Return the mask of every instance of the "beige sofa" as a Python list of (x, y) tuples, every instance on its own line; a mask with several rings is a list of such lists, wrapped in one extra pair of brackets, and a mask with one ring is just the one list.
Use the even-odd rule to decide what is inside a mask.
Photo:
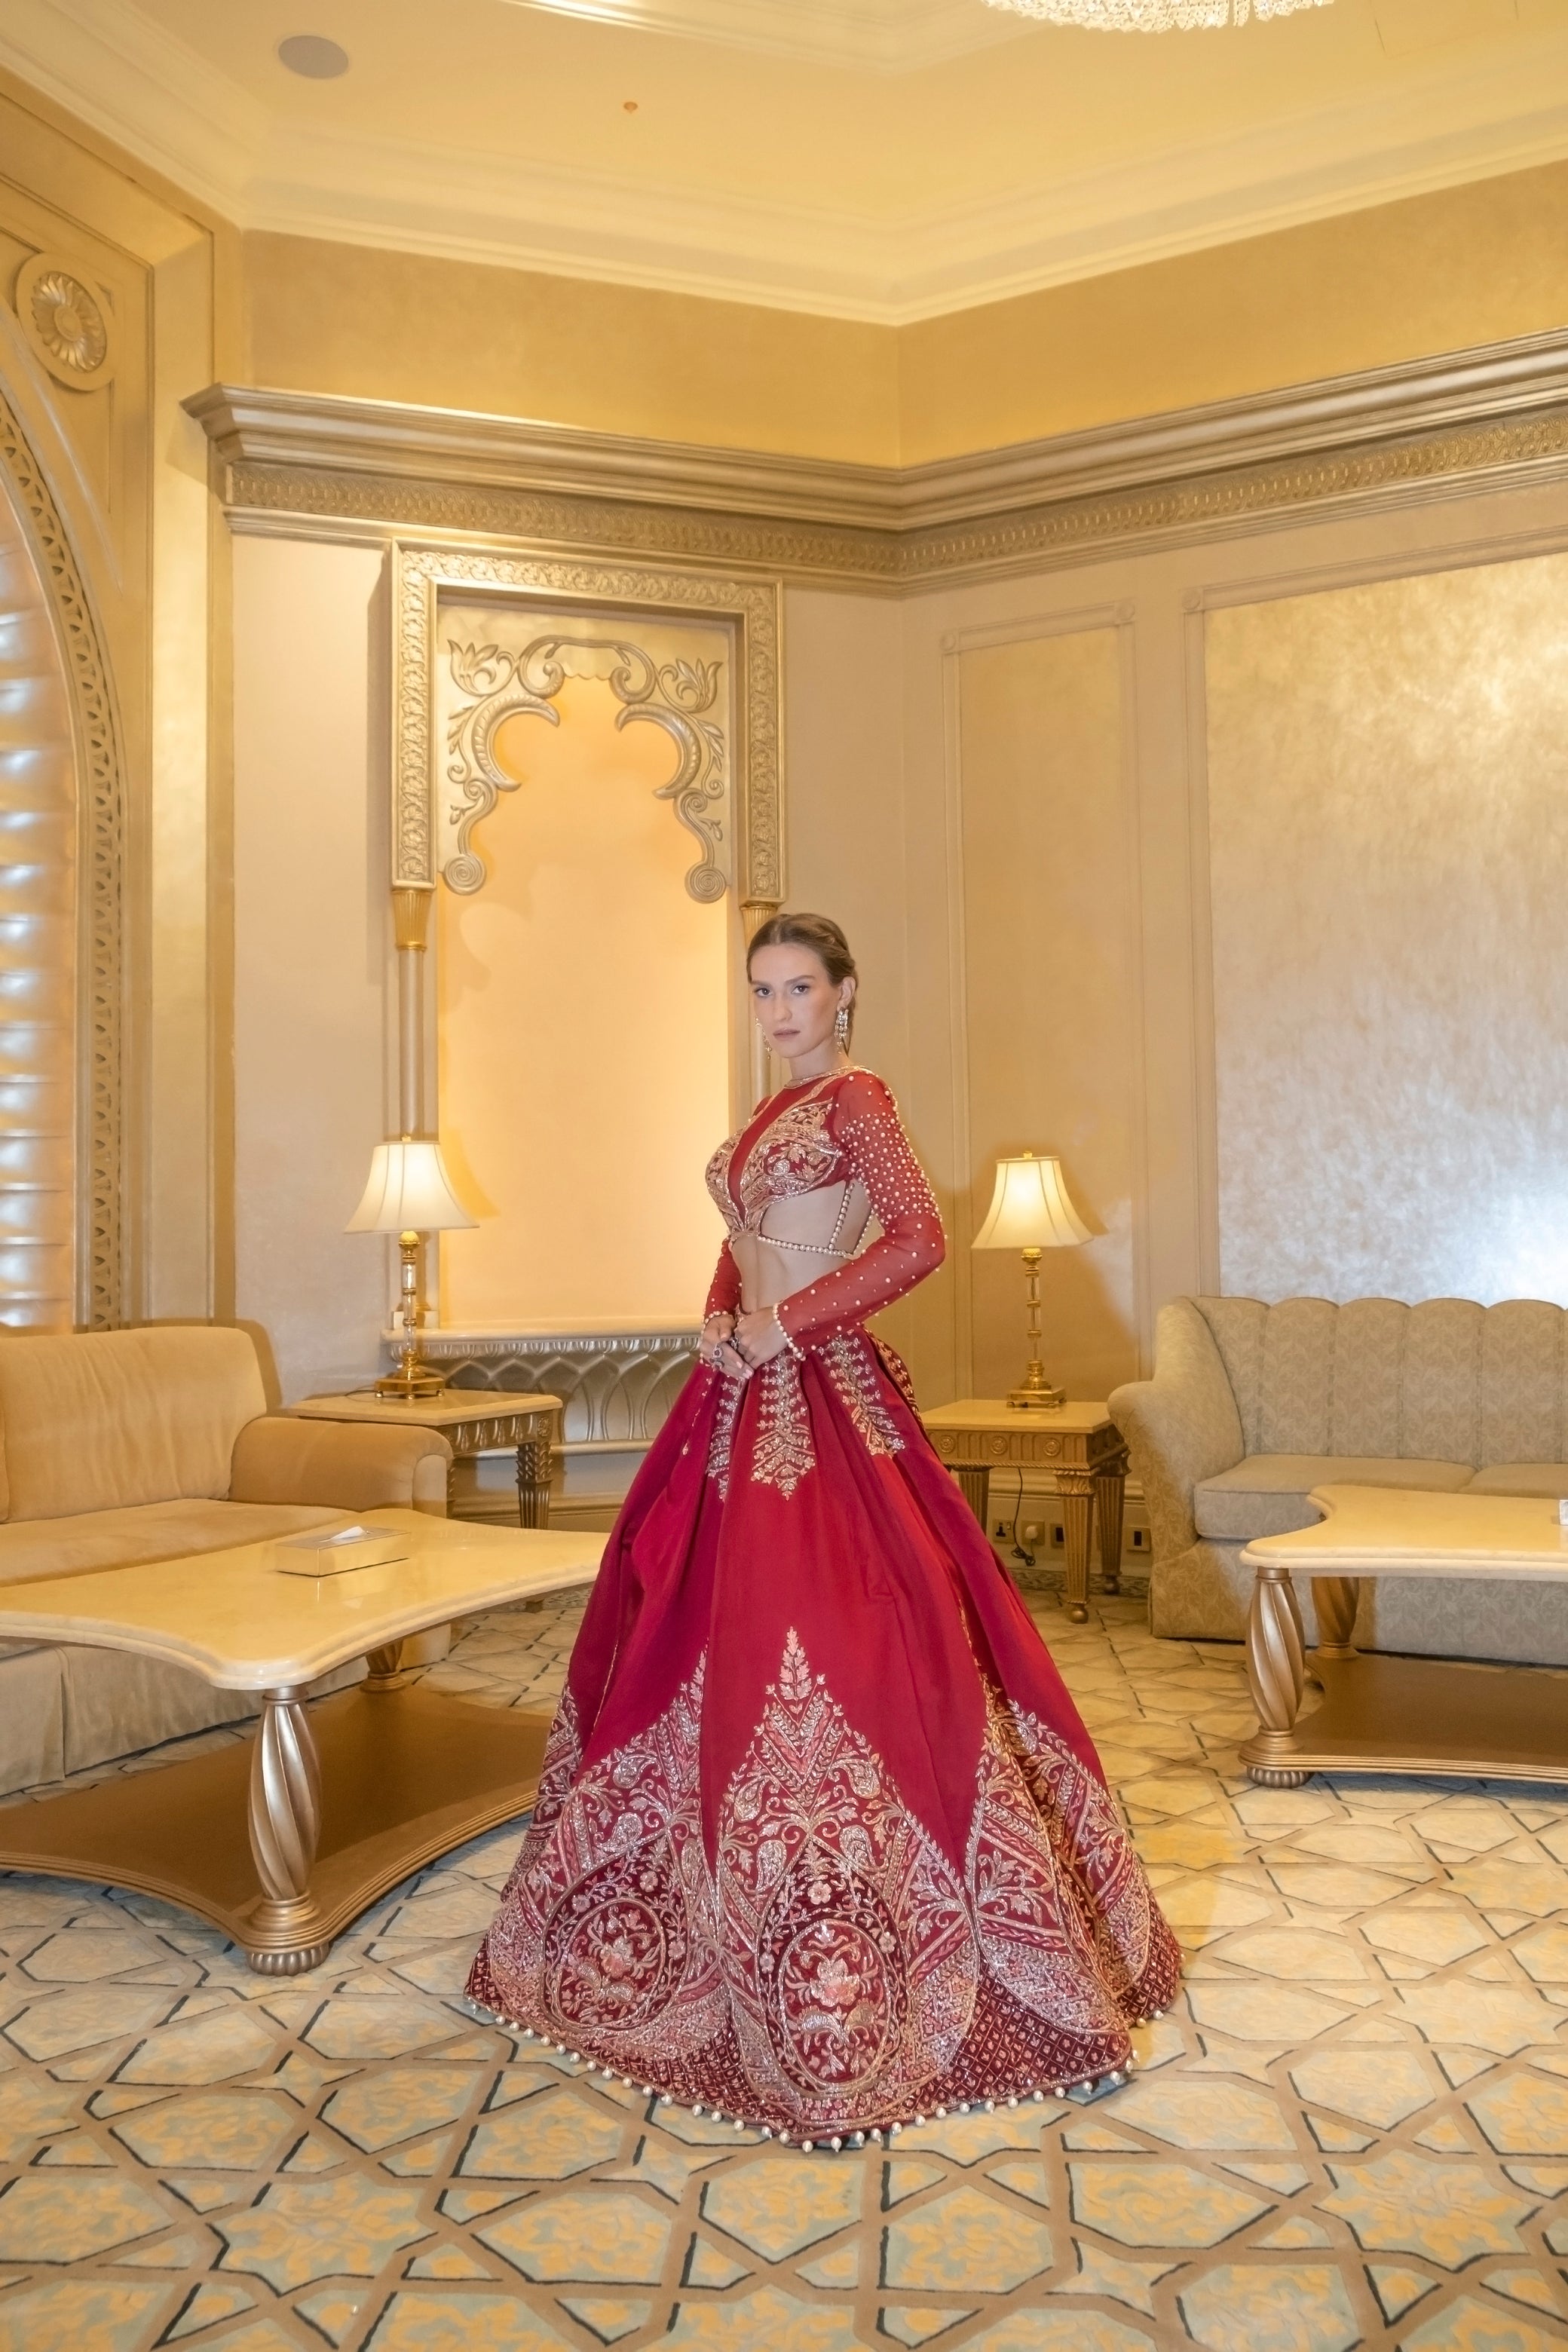
[[(445, 1514), (449, 1446), (429, 1430), (310, 1423), (268, 1415), (257, 1346), (241, 1328), (170, 1325), (99, 1334), (0, 1337), (0, 1597), (5, 1584), (192, 1555), (321, 1526), (379, 1505), (404, 1505)], [(252, 1712), (245, 1695), (218, 1691), (183, 1670), (113, 1652), (66, 1645), (0, 1642), (0, 1793), (13, 1790)]]
[[(1568, 1496), (1568, 1312), (1544, 1302), (1516, 1300), (1488, 1307), (1456, 1298), (1409, 1305), (1373, 1297), (1342, 1305), (1304, 1297), (1268, 1306), (1251, 1298), (1180, 1298), (1160, 1313), (1153, 1379), (1120, 1387), (1109, 1401), (1145, 1494), (1153, 1536), (1150, 1618), (1155, 1633), (1179, 1638), (1240, 1639), (1253, 1580), (1239, 1559), (1247, 1540), (1312, 1523), (1310, 1488), (1331, 1480), (1458, 1492)], [(1418, 1654), (1568, 1664), (1568, 1585), (1528, 1586), (1498, 1580), (1394, 1580), (1363, 1585), (1356, 1638), (1363, 1647)], [(1300, 1593), (1313, 1637), (1309, 1585)]]

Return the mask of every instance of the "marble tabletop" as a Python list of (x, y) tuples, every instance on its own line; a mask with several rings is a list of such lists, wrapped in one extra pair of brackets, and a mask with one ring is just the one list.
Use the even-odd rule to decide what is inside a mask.
[(1568, 1580), (1568, 1528), (1560, 1525), (1556, 1499), (1326, 1484), (1312, 1490), (1310, 1500), (1326, 1514), (1321, 1523), (1297, 1531), (1253, 1539), (1241, 1553), (1244, 1563), (1255, 1567), (1272, 1562), (1308, 1575), (1356, 1577), (1395, 1574), (1474, 1578), (1489, 1573), (1549, 1580)]
[(403, 1507), (385, 1507), (336, 1520), (398, 1533), (407, 1555), (395, 1561), (317, 1578), (279, 1570), (275, 1543), (262, 1542), (134, 1566), (0, 1586), (0, 1639), (51, 1640), (131, 1652), (188, 1667), (217, 1687), (259, 1691), (303, 1685), (370, 1651), (459, 1616), (593, 1582), (606, 1541), (603, 1532), (512, 1529), (451, 1520)]

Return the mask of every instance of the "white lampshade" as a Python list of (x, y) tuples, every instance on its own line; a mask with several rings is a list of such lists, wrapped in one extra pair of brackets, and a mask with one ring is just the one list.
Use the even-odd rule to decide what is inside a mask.
[(456, 1199), (436, 1140), (406, 1139), (376, 1145), (365, 1192), (345, 1230), (351, 1232), (427, 1232), (476, 1227), (478, 1220)]
[(971, 1245), (976, 1248), (1035, 1249), (1079, 1244), (1093, 1238), (1069, 1198), (1058, 1158), (1025, 1154), (997, 1162), (994, 1192), (988, 1216)]

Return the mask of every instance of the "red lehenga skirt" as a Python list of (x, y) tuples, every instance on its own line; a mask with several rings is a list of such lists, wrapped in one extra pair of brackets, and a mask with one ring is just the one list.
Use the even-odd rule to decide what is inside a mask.
[(915, 1417), (897, 1359), (856, 1329), (803, 1358), (778, 1356), (747, 1383), (700, 1367), (653, 1446), (612, 1534), (573, 1656), (531, 1827), (468, 1986), (478, 2007), (670, 2098), (817, 2146), (970, 2105), (1092, 2083), (1129, 2063), (1129, 2028), (1169, 2003), (1180, 1964), (1076, 1710), (1023, 1604)]

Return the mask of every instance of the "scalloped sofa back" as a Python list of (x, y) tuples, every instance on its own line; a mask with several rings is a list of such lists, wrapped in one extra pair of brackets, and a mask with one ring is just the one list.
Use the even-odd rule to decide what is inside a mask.
[[(1145, 1494), (1153, 1536), (1150, 1618), (1154, 1633), (1175, 1638), (1242, 1639), (1252, 1579), (1238, 1557), (1248, 1539), (1310, 1524), (1310, 1489), (1328, 1479), (1433, 1490), (1555, 1496), (1568, 1495), (1568, 1312), (1548, 1302), (1396, 1301), (1200, 1297), (1173, 1300), (1158, 1318), (1154, 1377), (1118, 1388), (1110, 1402)], [(1568, 1664), (1568, 1586), (1392, 1579), (1364, 1587), (1355, 1638), (1364, 1647), (1416, 1654)], [(1311, 1633), (1310, 1587), (1300, 1593)]]

